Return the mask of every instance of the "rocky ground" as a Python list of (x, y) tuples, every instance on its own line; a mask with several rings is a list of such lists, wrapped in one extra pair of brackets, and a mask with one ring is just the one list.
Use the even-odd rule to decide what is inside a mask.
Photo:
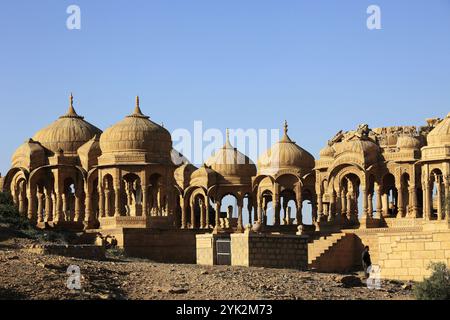
[[(412, 292), (409, 284), (394, 281), (382, 282), (382, 290), (370, 290), (360, 282), (360, 275), (323, 274), (290, 270), (279, 270), (260, 268), (204, 267), (192, 265), (182, 265), (160, 264), (149, 261), (109, 255), (108, 261), (93, 261), (54, 256), (35, 255), (21, 250), (24, 245), (29, 245), (31, 240), (13, 238), (0, 243), (0, 299), (42, 299), (49, 300), (72, 299), (105, 299), (184, 300), (256, 300), (279, 300), (352, 299), (377, 300), (396, 299), (401, 300), (412, 299)], [(71, 265), (77, 265), (81, 269), (82, 289), (78, 291), (69, 290), (66, 285), (68, 277), (67, 268)]]

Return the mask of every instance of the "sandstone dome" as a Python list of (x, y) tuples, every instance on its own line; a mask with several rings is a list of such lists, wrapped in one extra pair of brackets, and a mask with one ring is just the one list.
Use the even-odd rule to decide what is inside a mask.
[(47, 127), (39, 131), (34, 135), (33, 140), (38, 142), (45, 148), (54, 153), (58, 153), (62, 150), (65, 155), (76, 155), (79, 148), (97, 135), (101, 135), (102, 131), (93, 125), (85, 121), (83, 117), (79, 116), (76, 112), (73, 106), (73, 97), (71, 94), (70, 99), (70, 104), (68, 112), (53, 123)]
[(123, 120), (106, 130), (100, 137), (100, 145), (103, 155), (113, 154), (114, 155), (121, 155), (133, 153), (136, 154), (145, 154), (148, 156), (147, 161), (154, 162), (159, 162), (163, 160), (167, 162), (171, 162), (172, 143), (171, 134), (163, 127), (149, 120), (149, 117), (144, 115), (141, 110), (139, 104), (139, 99), (137, 96), (136, 101), (136, 105), (134, 113), (128, 116)]
[(379, 147), (377, 144), (370, 140), (366, 140), (354, 139), (356, 140), (344, 141), (339, 143), (335, 145), (336, 154), (337, 153), (349, 152), (360, 153), (364, 153), (377, 152), (379, 151)]
[(427, 138), (428, 146), (439, 146), (443, 145), (450, 144), (450, 112), (441, 122), (437, 124), (435, 128), (428, 134)]
[(315, 165), (315, 160), (313, 156), (290, 139), (287, 133), (288, 129), (287, 123), (285, 123), (284, 135), (280, 141), (275, 144), (264, 154), (258, 159), (258, 169), (261, 171), (279, 169), (288, 169), (292, 168), (297, 169), (312, 169)]
[(328, 145), (320, 151), (320, 157), (333, 157), (335, 153), (335, 151), (332, 146)]
[(29, 139), (16, 150), (13, 155), (11, 161), (13, 168), (24, 168), (30, 170), (30, 171), (40, 166), (45, 165), (46, 159), (45, 151), (41, 145), (33, 140)]
[(408, 135), (406, 135), (398, 137), (397, 144), (397, 148), (402, 149), (420, 149), (421, 145), (420, 141), (416, 138)]
[(247, 178), (255, 176), (257, 171), (256, 166), (247, 156), (242, 153), (232, 146), (229, 139), (229, 134), (227, 130), (227, 136), (225, 145), (220, 149), (210, 158), (204, 164), (224, 177), (247, 177)]

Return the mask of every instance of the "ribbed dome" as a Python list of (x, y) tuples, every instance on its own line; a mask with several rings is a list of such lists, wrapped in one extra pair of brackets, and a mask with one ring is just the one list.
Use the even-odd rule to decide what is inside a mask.
[(364, 161), (366, 165), (375, 163), (379, 160), (380, 150), (379, 146), (371, 140), (365, 140), (357, 139), (353, 140), (345, 141), (335, 144), (334, 147), (336, 151), (336, 157), (344, 153), (349, 153), (358, 154), (363, 157)]
[(257, 170), (255, 164), (245, 155), (232, 146), (229, 139), (229, 133), (227, 129), (227, 136), (225, 145), (219, 150), (210, 158), (205, 162), (206, 165), (221, 175), (225, 177), (252, 177), (256, 175)]
[(73, 104), (73, 97), (71, 94), (70, 99), (70, 104), (69, 109), (66, 115), (62, 116), (56, 121), (49, 126), (41, 130), (34, 135), (33, 140), (40, 142), (42, 146), (54, 153), (58, 153), (62, 150), (65, 155), (76, 155), (78, 149), (96, 135), (100, 135), (102, 131), (91, 124), (85, 121), (83, 117), (79, 116), (75, 111)]
[(163, 159), (166, 161), (171, 161), (172, 142), (170, 133), (163, 127), (149, 120), (149, 117), (142, 114), (139, 104), (139, 99), (137, 96), (136, 101), (136, 105), (134, 113), (115, 125), (105, 130), (100, 139), (100, 146), (103, 154), (115, 154), (138, 153), (144, 153), (150, 156), (149, 161), (155, 160), (159, 161)]
[(376, 152), (380, 151), (378, 145), (373, 142), (369, 140), (361, 140), (357, 139), (357, 140), (344, 141), (335, 145), (335, 149), (338, 154), (345, 152), (364, 153), (368, 153)]
[(301, 169), (312, 169), (315, 165), (315, 160), (313, 156), (290, 139), (287, 133), (288, 131), (287, 123), (286, 122), (283, 138), (269, 149), (258, 161), (258, 167), (260, 170), (271, 169), (286, 169), (290, 168)]
[(398, 137), (397, 144), (397, 148), (402, 149), (420, 149), (421, 144), (419, 140), (416, 138), (411, 136), (405, 135), (406, 136), (402, 136)]
[(31, 139), (29, 139), (16, 150), (13, 155), (11, 161), (13, 168), (18, 168), (20, 167), (32, 170), (37, 167), (45, 164), (46, 159), (45, 152), (41, 145)]
[(333, 157), (335, 153), (335, 150), (330, 146), (328, 145), (320, 151), (320, 157)]
[(438, 146), (448, 144), (450, 144), (450, 113), (449, 113), (444, 120), (443, 120), (429, 133), (427, 137), (428, 145), (431, 146)]

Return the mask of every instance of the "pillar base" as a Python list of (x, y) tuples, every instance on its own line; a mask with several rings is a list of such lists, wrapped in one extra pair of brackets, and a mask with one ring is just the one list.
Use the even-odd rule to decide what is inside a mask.
[(114, 229), (121, 228), (140, 229), (153, 228), (168, 229), (173, 228), (173, 218), (166, 216), (154, 216), (150, 217), (146, 216), (115, 216), (113, 217), (105, 217), (99, 219), (100, 229)]
[(42, 229), (57, 229), (75, 231), (82, 231), (84, 228), (83, 222), (79, 222), (55, 221), (52, 221), (48, 222), (40, 222), (36, 224), (37, 228)]
[(381, 220), (370, 217), (364, 217), (360, 219), (359, 224), (359, 229), (377, 228), (381, 227)]
[(94, 220), (88, 220), (90, 221), (85, 221), (83, 222), (84, 228), (84, 230), (97, 229), (100, 227), (100, 223), (98, 221)]

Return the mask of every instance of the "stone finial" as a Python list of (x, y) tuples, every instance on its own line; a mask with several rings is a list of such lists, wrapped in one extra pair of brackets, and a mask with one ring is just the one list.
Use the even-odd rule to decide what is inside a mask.
[(70, 93), (69, 100), (69, 107), (67, 113), (63, 116), (60, 118), (83, 118), (76, 113), (73, 102), (74, 98), (72, 93)]
[(225, 148), (232, 149), (233, 147), (230, 141), (230, 131), (228, 127), (226, 130), (226, 135)]
[(142, 115), (142, 112), (140, 108), (140, 101), (139, 96), (136, 96), (135, 103), (135, 107), (134, 114), (137, 115)]
[(133, 114), (128, 117), (146, 118), (148, 119), (150, 117), (145, 116), (142, 112), (140, 106), (140, 100), (139, 96), (136, 96), (135, 101), (135, 108)]
[(288, 135), (288, 123), (286, 119), (284, 122), (284, 134), (282, 140), (281, 138), (281, 142), (291, 142), (291, 140), (289, 136)]

